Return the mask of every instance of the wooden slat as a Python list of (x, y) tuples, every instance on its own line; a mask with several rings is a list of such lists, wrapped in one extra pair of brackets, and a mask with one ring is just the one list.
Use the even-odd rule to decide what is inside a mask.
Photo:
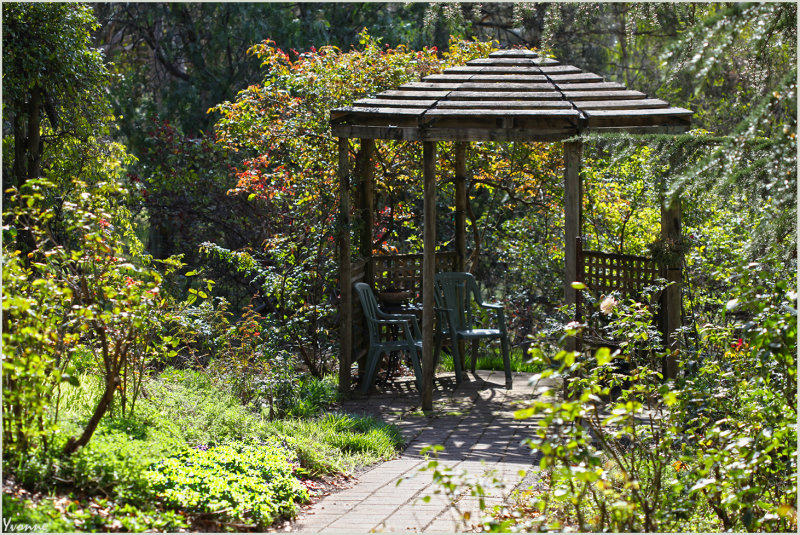
[(389, 99), (375, 98), (373, 99), (362, 99), (354, 102), (352, 106), (398, 107), (407, 107), (428, 108), (433, 106), (439, 101), (432, 99), (415, 100), (409, 99)]
[(563, 91), (591, 91), (614, 90), (622, 90), (626, 89), (624, 85), (616, 82), (601, 82), (599, 83), (558, 83), (556, 84), (559, 89)]
[(507, 142), (517, 141), (522, 142), (547, 142), (560, 141), (574, 136), (578, 130), (573, 126), (547, 128), (539, 127), (534, 131), (526, 128), (471, 128), (467, 127), (461, 128), (427, 128), (419, 134), (421, 139), (436, 141), (484, 141)]
[(405, 89), (417, 91), (426, 90), (452, 90), (457, 89), (464, 84), (458, 83), (447, 83), (443, 82), (439, 83), (435, 82), (424, 82), (420, 81), (418, 82), (412, 82), (401, 85), (399, 89), (403, 90)]
[(513, 65), (526, 66), (535, 65), (536, 59), (520, 58), (480, 58), (476, 59), (470, 60), (465, 63), (470, 66), (475, 65), (483, 66), (490, 65), (495, 65), (502, 66)]
[(489, 58), (500, 57), (515, 57), (533, 58), (538, 57), (538, 53), (531, 50), (519, 49), (511, 49), (507, 50), (503, 50), (495, 51), (489, 54)]
[(421, 139), (421, 135), (420, 129), (416, 126), (399, 127), (395, 126), (352, 125), (342, 124), (333, 124), (331, 127), (331, 135), (334, 137), (345, 138), (378, 139), (404, 141), (416, 141)]
[(475, 75), (468, 73), (451, 73), (447, 70), (445, 73), (429, 75), (421, 79), (426, 82), (459, 82), (468, 81)]
[(426, 107), (414, 108), (390, 107), (386, 108), (374, 107), (351, 107), (347, 110), (351, 114), (356, 115), (360, 115), (364, 114), (369, 115), (375, 115), (379, 116), (386, 115), (409, 116), (420, 116), (430, 109)]
[(580, 68), (570, 65), (543, 65), (538, 67), (543, 74), (551, 75), (558, 74), (564, 74), (579, 73), (583, 72)]
[(460, 65), (462, 66), (455, 66), (447, 68), (444, 72), (444, 74), (477, 74), (483, 72), (488, 67), (476, 66)]
[(584, 100), (602, 100), (600, 99), (611, 100), (642, 99), (647, 98), (645, 94), (637, 91), (623, 90), (616, 91), (565, 91), (563, 94), (566, 99), (575, 101)]
[(689, 124), (693, 112), (682, 108), (666, 108), (662, 109), (628, 110), (593, 110), (584, 112), (587, 117), (587, 127), (594, 127), (646, 126), (672, 124)]
[(426, 126), (427, 129), (449, 129), (452, 133), (456, 133), (460, 130), (480, 129), (489, 130), (493, 129), (502, 130), (517, 130), (533, 132), (545, 131), (550, 132), (577, 131), (578, 121), (578, 116), (535, 115), (523, 116), (484, 116), (469, 115), (465, 116), (431, 116)]
[(470, 82), (513, 82), (524, 83), (537, 82), (541, 83), (548, 82), (547, 76), (536, 74), (499, 73), (498, 73), (484, 73), (480, 74), (472, 75)]
[(560, 74), (547, 74), (550, 80), (557, 83), (580, 82), (603, 82), (603, 77), (593, 73), (574, 72), (576, 73)]
[(638, 99), (636, 100), (603, 100), (581, 101), (576, 102), (577, 108), (581, 110), (626, 109), (664, 108), (669, 107), (668, 103), (659, 99)]
[(461, 99), (507, 100), (519, 100), (523, 99), (540, 100), (562, 100), (562, 95), (558, 92), (528, 92), (510, 91), (506, 92), (500, 91), (468, 91), (463, 90), (451, 92), (446, 99), (450, 101)]
[(506, 101), (498, 100), (447, 100), (438, 101), (437, 108), (457, 108), (461, 109), (478, 108), (494, 108), (499, 110), (514, 109), (559, 108), (571, 109), (572, 105), (566, 101), (555, 100), (553, 101), (546, 101), (530, 99), (524, 100), (510, 100)]
[(378, 94), (377, 97), (380, 98), (405, 99), (439, 99), (447, 97), (450, 93), (450, 91), (443, 90), (435, 91), (421, 91), (399, 90), (388, 90)]
[(533, 60), (534, 64), (544, 66), (553, 66), (558, 65), (561, 63), (557, 60), (552, 58), (537, 58)]
[(669, 107), (671, 108), (651, 109), (612, 110), (587, 110), (585, 113), (588, 118), (593, 118), (645, 117), (661, 117), (670, 115), (680, 117), (691, 117), (692, 111), (682, 108)]
[(657, 124), (636, 126), (632, 125), (607, 126), (599, 125), (589, 125), (584, 127), (584, 131), (589, 132), (616, 133), (623, 133), (635, 135), (644, 135), (665, 134), (672, 135), (686, 133), (691, 127), (691, 121), (679, 124), (665, 124), (661, 123)]
[(425, 82), (480, 82), (485, 83), (498, 82), (500, 83), (507, 82), (527, 83), (534, 82), (544, 83), (549, 81), (545, 75), (526, 74), (498, 73), (496, 74), (443, 74), (431, 75), (424, 78)]
[[(478, 66), (468, 66), (459, 67), (459, 73), (490, 74), (511, 74), (534, 75), (542, 75), (542, 68), (534, 65), (522, 66), (500, 66), (496, 65)], [(456, 67), (448, 69), (444, 72), (449, 72)]]
[(464, 82), (457, 89), (469, 91), (531, 91), (535, 92), (542, 91), (554, 91), (554, 85), (550, 83), (514, 83), (508, 82), (504, 83), (498, 82), (494, 83), (488, 82)]
[(485, 118), (490, 119), (508, 117), (579, 117), (580, 113), (573, 109), (517, 109), (497, 110), (492, 108), (474, 109), (450, 109), (436, 108), (426, 112), (426, 117), (452, 116)]

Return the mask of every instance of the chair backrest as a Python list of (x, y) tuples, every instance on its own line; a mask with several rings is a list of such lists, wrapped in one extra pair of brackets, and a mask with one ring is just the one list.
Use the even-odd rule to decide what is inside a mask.
[(443, 306), (449, 310), (450, 321), (455, 329), (472, 328), (472, 309), (470, 299), (471, 292), (478, 303), (482, 302), (474, 277), (471, 273), (455, 272), (443, 272), (435, 275), (435, 285), (440, 296), (444, 301)]
[(376, 342), (379, 338), (378, 328), (375, 322), (378, 317), (378, 304), (374, 294), (371, 288), (368, 284), (361, 282), (356, 282), (354, 286), (362, 306), (367, 323), (371, 343)]

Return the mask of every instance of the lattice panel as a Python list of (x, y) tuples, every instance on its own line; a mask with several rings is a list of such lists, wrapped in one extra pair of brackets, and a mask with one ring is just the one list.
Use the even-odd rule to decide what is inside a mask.
[(582, 251), (583, 282), (591, 289), (599, 294), (605, 294), (615, 291), (628, 295), (639, 293), (643, 288), (653, 283), (659, 274), (658, 268), (651, 258), (639, 256), (597, 252), (591, 251)]
[[(374, 275), (374, 282), (375, 288), (378, 292), (389, 291), (411, 291), (417, 296), (421, 295), (422, 283), (422, 274), (423, 254), (406, 254), (404, 255), (381, 255), (373, 257)], [(440, 252), (435, 254), (436, 264), (435, 272), (448, 271), (453, 271), (455, 264), (455, 252)]]

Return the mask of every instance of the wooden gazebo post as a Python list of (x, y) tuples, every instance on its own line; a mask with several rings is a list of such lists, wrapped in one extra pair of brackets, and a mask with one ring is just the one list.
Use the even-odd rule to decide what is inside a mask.
[[(683, 258), (681, 253), (666, 266), (666, 280), (669, 285), (664, 291), (662, 299), (661, 328), (664, 338), (664, 347), (671, 351), (678, 349), (678, 342), (675, 331), (682, 326), (682, 298), (681, 279)], [(680, 244), (681, 236), (681, 202), (679, 197), (675, 196), (662, 202), (661, 211), (661, 239), (664, 244)], [(673, 379), (677, 377), (677, 363), (675, 355), (671, 354), (664, 358), (662, 365), (662, 372), (665, 379)]]
[(454, 178), (455, 194), (455, 250), (456, 256), (455, 265), (455, 269), (462, 272), (466, 270), (466, 208), (467, 204), (466, 181), (466, 156), (467, 144), (463, 142), (457, 142), (455, 145), (455, 174)]
[[(455, 142), (455, 174), (454, 178), (455, 210), (455, 251), (456, 255), (455, 264), (455, 270), (461, 272), (466, 272), (466, 216), (467, 202), (466, 179), (467, 170), (466, 167), (466, 161), (467, 143), (461, 142)], [(461, 369), (464, 370), (465, 358), (465, 344), (463, 340), (459, 340), (459, 353), (461, 361)], [(473, 343), (477, 344), (477, 340)]]
[[(423, 341), (433, 341), (434, 331), (434, 287), (436, 236), (436, 186), (435, 181), (436, 159), (436, 142), (425, 141), (423, 145), (423, 223), (424, 227), (423, 238), (423, 268), (422, 291), (423, 302), (422, 333)], [(427, 411), (432, 410), (432, 398), (434, 371), (434, 352), (432, 343), (423, 343), (422, 354), (422, 368), (423, 372), (422, 389), (422, 410)]]
[(339, 253), (340, 307), (340, 330), (339, 334), (340, 342), (339, 391), (344, 394), (350, 392), (351, 375), (352, 337), (353, 315), (351, 259), (350, 230), (350, 198), (349, 187), (350, 177), (349, 142), (347, 138), (340, 137), (338, 141), (338, 168), (340, 209), (338, 215), (337, 242)]
[(583, 191), (580, 173), (583, 145), (581, 141), (564, 142), (564, 189), (565, 233), (565, 271), (564, 284), (565, 300), (567, 304), (575, 305), (577, 301), (576, 290), (571, 287), (572, 282), (577, 281), (577, 263), (576, 238), (580, 235), (582, 218), (582, 207)]
[(359, 193), (357, 210), (360, 227), (359, 238), (359, 256), (366, 260), (364, 282), (372, 286), (374, 279), (372, 260), (372, 249), (374, 218), (374, 169), (372, 159), (375, 147), (375, 139), (360, 139), (361, 146), (358, 155), (356, 166), (356, 180)]

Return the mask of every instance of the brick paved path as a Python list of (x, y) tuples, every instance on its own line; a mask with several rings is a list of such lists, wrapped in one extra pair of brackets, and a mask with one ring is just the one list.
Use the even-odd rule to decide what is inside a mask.
[[(393, 532), (399, 531), (451, 533), (468, 530), (470, 526), (462, 521), (461, 513), (469, 511), (472, 523), (480, 518), (477, 498), (467, 494), (451, 498), (436, 493), (431, 471), (419, 472), (428, 462), (419, 453), (424, 446), (439, 444), (446, 448), (439, 455), (439, 468), (450, 467), (457, 472), (464, 470), (473, 476), (497, 479), (503, 488), (486, 488), (485, 502), (488, 506), (506, 504), (515, 489), (527, 487), (534, 481), (538, 459), (522, 441), (530, 435), (534, 420), (514, 420), (513, 412), (538, 394), (528, 382), (529, 374), (515, 373), (513, 390), (505, 390), (503, 372), (480, 371), (456, 388), (453, 373), (441, 374), (435, 381), (433, 417), (424, 416), (419, 409), (420, 397), (409, 380), (398, 379), (377, 393), (343, 403), (342, 410), (354, 414), (374, 416), (399, 427), (408, 445), (398, 459), (379, 464), (360, 476), (352, 487), (328, 496), (303, 510), (295, 521), (286, 526), (285, 531), (335, 533)], [(420, 498), (431, 496), (427, 502)], [(540, 384), (537, 391), (546, 388)]]

